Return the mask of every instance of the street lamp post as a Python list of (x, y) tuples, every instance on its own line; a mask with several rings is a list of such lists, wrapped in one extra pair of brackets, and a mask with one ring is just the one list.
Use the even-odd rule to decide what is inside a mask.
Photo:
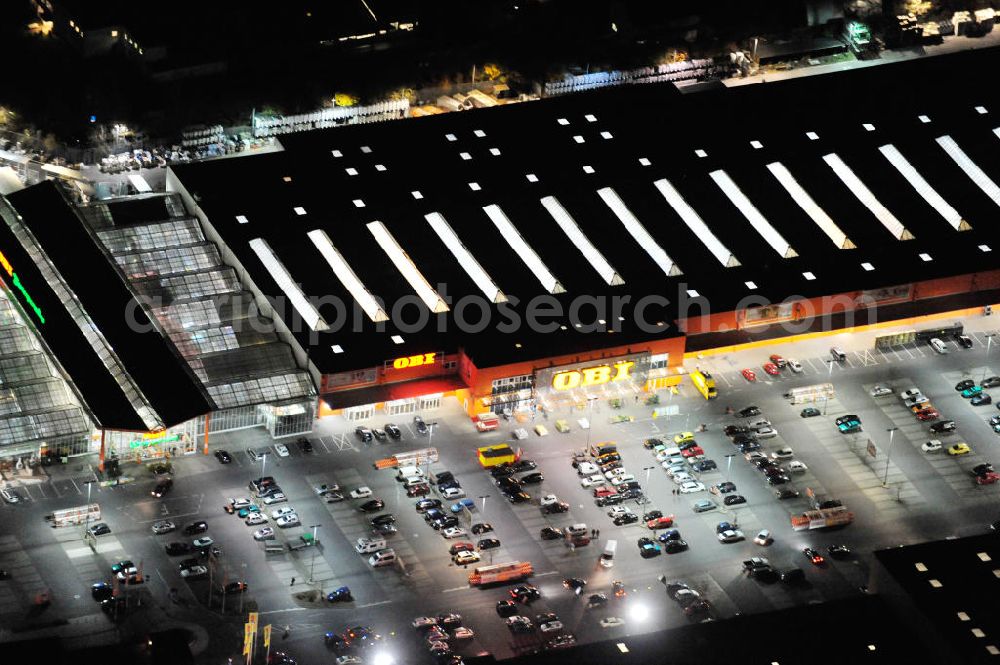
[(894, 434), (898, 427), (892, 426), (894, 427), (887, 428), (889, 435), (889, 440), (886, 463), (882, 486), (883, 488), (887, 487), (887, 479), (888, 475), (892, 449)]
[(646, 472), (645, 483), (646, 481), (647, 487), (649, 483), (650, 473), (650, 471), (657, 467), (653, 466), (647, 466), (642, 468), (642, 470)]
[(736, 455), (735, 453), (730, 453), (725, 455), (727, 459), (726, 481), (728, 482), (730, 479), (731, 464), (732, 460)]
[(485, 518), (486, 506), (486, 502), (490, 495), (480, 495), (476, 497), (482, 501), (482, 506), (481, 511), (484, 518)]
[(310, 584), (314, 582), (314, 568), (316, 553), (316, 548), (318, 547), (317, 532), (321, 525), (317, 524), (309, 526), (313, 531), (313, 537), (311, 546), (313, 550), (310, 567), (310, 575), (308, 580)]
[(988, 360), (992, 339), (998, 333), (990, 333), (986, 335), (987, 341), (984, 364), (983, 375), (980, 385), (985, 381), (986, 375), (988, 371)]
[(93, 480), (89, 480), (84, 483), (87, 485), (87, 500), (85, 520), (85, 523), (84, 538), (89, 531), (90, 510), (91, 494), (92, 486), (95, 481)]

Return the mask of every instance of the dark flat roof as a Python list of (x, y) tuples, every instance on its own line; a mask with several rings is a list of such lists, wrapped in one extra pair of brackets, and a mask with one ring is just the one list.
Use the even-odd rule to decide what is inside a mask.
[[(423, 218), (438, 211), (504, 293), (525, 302), (546, 292), (482, 209), (496, 203), (568, 291), (556, 298), (566, 305), (578, 296), (631, 296), (620, 316), (581, 313), (584, 323), (600, 318), (621, 326), (620, 333), (580, 333), (563, 317), (564, 331), (503, 333), (492, 327), (473, 335), (454, 331), (454, 313), (430, 316), (432, 324), (419, 332), (401, 332), (390, 324), (380, 330), (363, 315), (358, 329), (297, 335), (323, 373), (377, 365), (397, 356), (463, 347), (479, 367), (631, 344), (677, 333), (671, 326), (645, 333), (633, 324), (632, 307), (641, 297), (660, 293), (672, 301), (666, 311), (653, 306), (646, 317), (671, 323), (687, 310), (682, 302), (689, 288), (706, 299), (714, 313), (734, 310), (749, 295), (769, 302), (878, 288), (996, 268), (995, 254), (978, 250), (980, 244), (1000, 252), (1000, 232), (993, 222), (999, 210), (934, 140), (948, 134), (995, 182), (1000, 182), (994, 127), (1000, 125), (1000, 92), (988, 85), (948, 86), (948, 94), (931, 94), (927, 81), (947, 81), (959, 70), (963, 80), (987, 80), (1000, 64), (996, 49), (787, 81), (683, 95), (669, 85), (624, 87), (516, 105), (393, 122), (335, 128), (281, 137), (285, 152), (176, 167), (176, 173), (257, 284), (269, 297), (281, 293), (247, 243), (263, 237), (309, 297), (332, 295), (354, 303), (305, 233), (322, 228), (371, 293), (391, 304), (413, 292), (364, 226), (375, 219), (383, 222), (432, 285), (443, 284), (454, 298), (481, 292)], [(539, 202), (554, 195), (625, 282), (618, 287), (606, 284)], [(916, 239), (898, 241), (837, 177), (822, 157), (835, 151)], [(927, 203), (877, 149), (891, 142), (973, 229), (959, 233)], [(841, 250), (795, 202), (766, 167), (779, 160), (858, 248)], [(603, 187), (612, 188), (684, 274), (668, 278), (596, 192)], [(708, 174), (722, 168), (799, 256), (784, 259), (740, 212)], [(726, 268), (653, 185), (666, 178), (742, 265)], [(318, 306), (329, 322), (338, 318), (333, 306)], [(447, 323), (448, 333), (433, 330), (435, 321)], [(492, 306), (493, 323), (505, 320)], [(406, 310), (412, 322), (419, 307)]]
[[(42, 183), (7, 197), (49, 259), (71, 288), (100, 333), (105, 337), (132, 379), (167, 425), (173, 425), (210, 411), (212, 407), (198, 385), (172, 350), (168, 341), (155, 330), (112, 263), (102, 251), (52, 183)], [(45, 314), (46, 324), (36, 326), (59, 361), (66, 368), (102, 427), (143, 430), (147, 429), (93, 349), (4, 223), (1, 233), (4, 253), (10, 248), (17, 258), (16, 271), (31, 275), (29, 290)]]

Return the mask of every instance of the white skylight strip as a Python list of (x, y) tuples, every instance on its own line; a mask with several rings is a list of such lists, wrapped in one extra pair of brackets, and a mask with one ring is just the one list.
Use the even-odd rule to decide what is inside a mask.
[(616, 191), (609, 187), (605, 187), (598, 190), (598, 194), (602, 199), (615, 214), (638, 244), (643, 248), (668, 277), (681, 274), (680, 270), (674, 261), (668, 256), (666, 252), (649, 233), (642, 223), (637, 219), (620, 198)]
[(936, 139), (937, 142), (953, 160), (994, 203), (1000, 206), (1000, 188), (958, 145), (950, 136), (946, 135)]
[(667, 179), (660, 179), (653, 183), (670, 205), (694, 234), (724, 267), (733, 267), (742, 265), (732, 253), (712, 232), (693, 208), (692, 209)]
[(551, 294), (564, 293), (565, 289), (547, 267), (535, 251), (526, 241), (517, 229), (510, 221), (499, 206), (492, 204), (482, 208), (500, 232), (503, 238), (540, 282), (545, 290)]
[(459, 238), (452, 228), (441, 214), (436, 211), (425, 215), (425, 218), (438, 236), (468, 275), (490, 300), (495, 303), (506, 302), (507, 298), (489, 275)]
[(833, 242), (839, 249), (848, 249), (855, 248), (854, 244), (825, 211), (811, 197), (782, 163), (774, 162), (767, 165), (768, 169), (794, 201)]
[(376, 241), (413, 289), (421, 300), (425, 303), (432, 312), (439, 313), (448, 311), (448, 307), (439, 294), (432, 287), (415, 265), (409, 255), (405, 252), (382, 222), (378, 221), (367, 223), (367, 227), (374, 237)]
[(254, 238), (249, 243), (250, 247), (256, 254), (268, 272), (302, 318), (313, 331), (327, 330), (329, 326), (312, 303), (308, 299), (282, 263), (275, 255), (266, 241), (260, 238)]
[(576, 222), (554, 196), (547, 196), (541, 199), (542, 204), (566, 235), (607, 284), (612, 285), (622, 285), (624, 281), (610, 264), (585, 235), (581, 230)]
[(883, 226), (898, 240), (912, 239), (913, 236), (903, 225), (874, 195), (846, 163), (835, 153), (831, 153), (822, 157), (834, 172), (863, 205), (870, 210)]
[(969, 230), (969, 226), (962, 218), (960, 214), (932, 187), (894, 145), (888, 144), (879, 147), (880, 151), (886, 158), (900, 173), (926, 202), (932, 207), (956, 230)]
[(387, 321), (389, 318), (383, 309), (333, 244), (325, 231), (318, 229), (306, 233), (310, 239), (325, 259), (342, 285), (349, 291), (357, 303), (373, 322)]
[(712, 172), (709, 175), (732, 203), (736, 206), (751, 225), (782, 258), (791, 258), (799, 255), (754, 205), (725, 171), (720, 169)]

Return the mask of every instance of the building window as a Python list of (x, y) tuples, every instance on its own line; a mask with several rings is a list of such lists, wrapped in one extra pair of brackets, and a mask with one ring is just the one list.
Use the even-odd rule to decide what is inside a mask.
[(650, 363), (649, 368), (650, 370), (666, 368), (668, 366), (669, 358), (669, 354), (655, 354), (650, 357)]
[(458, 364), (456, 360), (452, 360), (443, 362), (443, 370), (451, 370), (456, 369)]

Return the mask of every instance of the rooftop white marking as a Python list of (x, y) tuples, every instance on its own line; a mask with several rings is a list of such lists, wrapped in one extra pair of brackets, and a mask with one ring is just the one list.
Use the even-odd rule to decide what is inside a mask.
[(538, 177), (534, 174), (526, 174), (526, 179), (530, 182), (534, 183), (539, 181)]
[(375, 167), (376, 171), (380, 172), (384, 172), (388, 169), (382, 164), (376, 164)]
[(573, 139), (576, 143), (581, 144), (585, 142), (585, 140), (583, 136), (579, 135), (574, 135)]
[(641, 222), (634, 215), (621, 199), (614, 189), (605, 186), (597, 191), (599, 196), (619, 219), (636, 242), (647, 253), (666, 276), (675, 276), (681, 274), (681, 270), (652, 236)]
[(763, 148), (763, 144), (758, 140), (754, 140), (750, 142), (751, 147), (755, 149), (761, 149)]
[(471, 154), (467, 152), (461, 152), (460, 155), (461, 159), (467, 161), (467, 160), (471, 160), (472, 158)]
[(898, 240), (908, 240), (914, 237), (892, 213), (882, 204), (853, 171), (836, 153), (831, 153), (824, 156), (823, 159), (840, 179), (863, 205), (868, 208), (883, 226)]
[(933, 260), (933, 258), (927, 253), (919, 253), (919, 258), (925, 262), (929, 262)]
[(608, 131), (602, 131), (600, 135), (601, 135), (602, 138), (607, 139), (612, 139), (613, 137), (612, 133)]
[(624, 281), (601, 253), (586, 236), (572, 217), (554, 196), (547, 196), (539, 200), (573, 244), (606, 283), (613, 286), (624, 284)]
[(402, 248), (391, 233), (381, 221), (373, 221), (366, 225), (379, 245), (402, 275), (429, 309), (434, 313), (447, 312), (449, 308), (438, 293), (432, 288), (424, 276), (417, 268), (410, 257)]
[(989, 112), (988, 111), (985, 107), (981, 106), (976, 106), (975, 109), (978, 114), (986, 114)]
[(344, 352), (344, 350), (342, 346), (336, 344), (331, 346), (331, 348), (332, 352), (336, 354), (340, 354)]
[(481, 190), (481, 186), (476, 182), (469, 182), (468, 185), (472, 191), (479, 191)]
[(489, 275), (460, 239), (444, 217), (439, 212), (432, 212), (424, 216), (432, 228), (463, 269), (476, 285), (492, 303), (506, 302), (507, 298)]
[(410, 193), (416, 201), (424, 198), (422, 193), (418, 190), (415, 190)]
[(486, 132), (480, 129), (476, 129), (478, 130), (474, 130), (474, 135), (477, 137), (481, 138), (486, 136)]
[(751, 290), (756, 290), (757, 286), (755, 282), (751, 281), (746, 281), (745, 284), (746, 287)]
[(922, 115), (918, 116), (918, 118), (921, 123), (926, 124), (931, 122), (931, 118), (926, 115)]
[(644, 166), (651, 166), (651, 162), (648, 158), (644, 157), (643, 157), (639, 159), (639, 163)]
[(588, 174), (592, 174), (596, 171), (595, 170), (592, 166), (586, 165), (582, 167), (583, 171)]
[(1000, 188), (961, 148), (950, 136), (946, 135), (936, 138), (937, 142), (951, 158), (966, 174), (996, 205), (1000, 206)]
[(340, 282), (351, 295), (368, 317), (374, 322), (388, 321), (389, 318), (382, 307), (366, 287), (334, 245), (325, 230), (317, 229), (307, 233), (307, 235), (324, 258)]
[(450, 142), (454, 142), (458, 140), (456, 135), (452, 133), (449, 133), (445, 135), (446, 139)]
[(861, 267), (866, 271), (872, 271), (875, 269), (873, 265), (869, 262), (862, 262)]
[(703, 158), (707, 157), (708, 154), (705, 150), (701, 149), (696, 149), (694, 152), (699, 158)]
[(875, 129), (876, 129), (874, 125), (870, 123), (864, 123), (862, 126), (866, 131), (871, 132), (875, 131)]
[(390, 339), (396, 344), (402, 344), (404, 343), (404, 339), (399, 335), (392, 335)]
[(294, 212), (298, 215), (303, 215), (307, 214), (305, 209), (300, 206), (298, 206), (294, 208)]
[(970, 226), (952, 206), (948, 204), (938, 192), (931, 186), (893, 144), (879, 146), (879, 150), (925, 201), (932, 207), (956, 230), (960, 231), (969, 230)]
[(668, 203), (681, 218), (695, 236), (699, 238), (706, 247), (724, 267), (733, 267), (741, 265), (737, 258), (731, 252), (712, 232), (696, 212), (687, 203), (667, 179), (661, 179), (654, 182), (654, 186), (659, 190)]
[(499, 156), (501, 153), (500, 149), (499, 149), (495, 147), (489, 149), (489, 152), (494, 156)]
[(484, 211), (500, 232), (503, 238), (539, 281), (545, 290), (551, 294), (564, 293), (565, 289), (550, 271), (535, 251), (526, 241), (517, 229), (510, 221), (499, 206), (492, 204), (483, 207)]
[(358, 208), (364, 208), (365, 204), (363, 200), (361, 199), (354, 199), (353, 202), (354, 206)]
[(832, 241), (839, 249), (853, 249), (855, 245), (829, 216), (811, 197), (782, 163), (774, 162), (767, 165), (768, 169), (788, 193), (793, 200)]
[(819, 135), (815, 132), (814, 131), (810, 131), (806, 133), (807, 138), (814, 141), (819, 139)]
[(331, 151), (332, 156), (335, 158), (340, 158), (344, 155), (343, 154), (340, 150), (336, 149), (335, 149)]
[(992, 251), (989, 245), (982, 244), (977, 247), (984, 253), (990, 252)]
[(372, 149), (368, 146), (361, 146), (361, 152), (367, 154), (372, 152)]
[(353, 167), (349, 167), (345, 169), (346, 173), (351, 176), (356, 176), (358, 173), (357, 169)]
[(693, 289), (689, 289), (685, 291), (689, 297), (694, 298), (700, 297), (700, 295), (698, 291)]
[(557, 122), (561, 125), (565, 126), (570, 124), (569, 120), (565, 118), (559, 118)]
[(587, 121), (592, 123), (597, 121), (597, 117), (592, 114), (588, 114), (584, 116)]
[(807, 280), (811, 281), (816, 279), (816, 277), (813, 272), (807, 271), (802, 273), (803, 277)]
[(236, 218), (237, 222), (241, 224), (245, 224), (249, 221), (247, 217), (243, 215), (237, 215)]
[(725, 171), (720, 169), (712, 172), (709, 175), (726, 196), (740, 211), (752, 226), (779, 255), (784, 258), (799, 256), (790, 245), (754, 205)]
[(312, 303), (308, 299), (283, 264), (275, 255), (266, 241), (260, 238), (250, 240), (249, 245), (258, 257), (272, 278), (288, 299), (306, 324), (314, 331), (327, 330), (329, 326)]

